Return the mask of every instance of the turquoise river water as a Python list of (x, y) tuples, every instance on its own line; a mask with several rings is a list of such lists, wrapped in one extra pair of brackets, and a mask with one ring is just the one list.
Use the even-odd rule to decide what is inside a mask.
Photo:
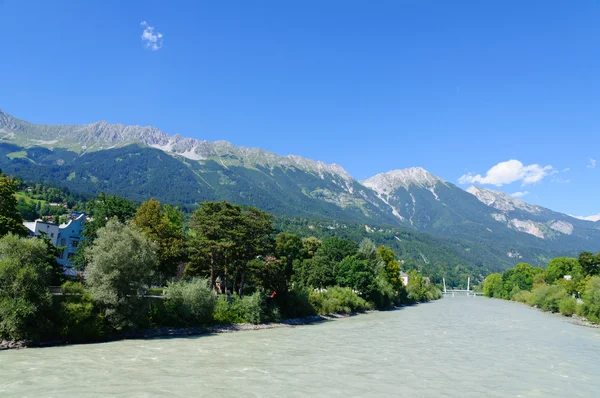
[(312, 325), (184, 338), (121, 341), (108, 343), (19, 350), (0, 352), (0, 397), (93, 397), (116, 396), (132, 397), (263, 396), (295, 397), (314, 396), (457, 397), (600, 397), (600, 330), (573, 325), (567, 318), (540, 312), (514, 302), (459, 296), (394, 311), (373, 313)]

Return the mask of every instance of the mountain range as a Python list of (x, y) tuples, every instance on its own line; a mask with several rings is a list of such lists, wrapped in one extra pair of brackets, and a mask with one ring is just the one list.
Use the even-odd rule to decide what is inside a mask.
[(530, 204), (500, 192), (473, 185), (466, 191), (418, 167), (386, 172), (359, 182), (340, 166), (291, 155), (281, 156), (262, 149), (239, 147), (225, 141), (209, 142), (165, 133), (154, 127), (128, 126), (103, 121), (84, 125), (39, 125), (20, 120), (0, 110), (0, 167), (6, 173), (20, 176), (24, 179), (64, 186), (75, 192), (118, 194), (139, 202), (152, 197), (170, 203), (193, 206), (204, 200), (226, 200), (236, 203), (255, 206), (283, 217), (360, 224), (372, 230), (382, 227), (423, 233), (460, 240), (455, 249), (467, 264), (475, 262), (466, 254), (480, 247), (495, 255), (489, 257), (490, 265), (497, 268), (508, 267), (519, 261), (528, 261), (535, 264), (543, 263), (549, 256), (563, 253), (572, 254), (584, 250), (600, 250), (600, 221), (581, 219)]

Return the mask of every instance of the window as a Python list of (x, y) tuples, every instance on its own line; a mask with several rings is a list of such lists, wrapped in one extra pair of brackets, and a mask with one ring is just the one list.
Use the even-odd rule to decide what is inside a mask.
[(52, 231), (50, 234), (50, 237), (54, 238), (52, 237), (54, 237), (54, 233)]
[(75, 253), (73, 252), (69, 252), (67, 256), (68, 261), (69, 260), (73, 260), (75, 256)]
[(76, 248), (78, 247), (78, 242), (77, 240), (73, 240), (71, 243), (71, 247)]
[(65, 246), (66, 245), (66, 241), (65, 238), (61, 238), (60, 243), (61, 246)]

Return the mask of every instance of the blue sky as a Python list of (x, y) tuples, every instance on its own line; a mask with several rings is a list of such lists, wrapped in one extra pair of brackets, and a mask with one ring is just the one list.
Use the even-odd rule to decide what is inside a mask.
[(19, 118), (38, 123), (86, 123), (103, 120), (115, 123), (153, 125), (169, 133), (209, 140), (223, 139), (239, 145), (263, 148), (284, 155), (290, 153), (341, 165), (359, 180), (395, 168), (420, 166), (465, 188), (472, 181), (510, 193), (521, 192), (527, 201), (575, 215), (600, 214), (600, 166), (591, 167), (600, 156), (600, 1), (487, 1), (401, 0), (372, 2), (347, 0), (233, 1), (54, 1), (0, 0), (2, 51), (0, 66), (0, 108)]

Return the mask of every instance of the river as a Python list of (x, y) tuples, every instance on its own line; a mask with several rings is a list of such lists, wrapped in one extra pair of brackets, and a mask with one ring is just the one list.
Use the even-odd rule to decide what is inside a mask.
[(600, 330), (573, 325), (566, 318), (541, 312), (517, 303), (476, 297), (457, 296), (399, 310), (367, 314), (313, 325), (182, 338), (120, 341), (108, 343), (19, 350), (0, 352), (0, 397), (100, 397), (112, 395), (137, 397), (256, 396), (286, 396), (489, 397), (600, 397)]

